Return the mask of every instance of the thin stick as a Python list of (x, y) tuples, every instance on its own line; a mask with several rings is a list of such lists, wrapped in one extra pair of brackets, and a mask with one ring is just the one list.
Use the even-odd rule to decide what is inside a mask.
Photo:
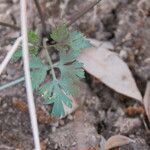
[(45, 18), (43, 14), (38, 0), (34, 0), (35, 4), (39, 14), (41, 20), (42, 26), (42, 31), (45, 36), (46, 34), (46, 27)]
[(15, 85), (19, 83), (24, 81), (26, 79), (23, 77), (20, 78), (15, 80), (4, 85), (0, 86), (0, 91)]
[[(20, 77), (19, 78), (15, 80), (10, 82), (3, 85), (0, 85), (0, 91), (13, 86), (19, 83), (24, 81), (25, 80), (24, 76)], [(57, 64), (58, 66), (58, 62), (55, 63), (54, 62), (52, 66), (54, 68), (58, 68)], [(52, 67), (49, 68), (50, 70), (51, 68)]]
[(10, 60), (17, 49), (22, 39), (22, 37), (19, 37), (15, 42), (12, 48), (8, 53), (3, 62), (1, 63), (0, 68), (0, 76), (1, 74), (7, 65)]
[(18, 150), (22, 150), (17, 148), (16, 148), (5, 145), (1, 144), (3, 145), (0, 145), (0, 149), (1, 149), (5, 150), (3, 149), (10, 150), (15, 150), (13, 149)]
[(16, 30), (20, 30), (20, 28), (18, 26), (6, 23), (0, 21), (0, 25), (3, 26), (9, 27), (15, 29)]
[(21, 29), (23, 41), (22, 39), (23, 56), (24, 70), (25, 75), (25, 79), (27, 95), (28, 104), (30, 116), (32, 128), (33, 135), (35, 147), (35, 150), (41, 150), (40, 145), (39, 135), (37, 119), (35, 106), (33, 94), (32, 89), (31, 80), (29, 64), (29, 55), (28, 44), (27, 27), (27, 21), (26, 2), (28, 1), (24, 0), (20, 0), (21, 16)]
[(90, 4), (80, 12), (78, 13), (80, 14), (75, 15), (75, 17), (67, 23), (68, 28), (70, 26), (75, 22), (81, 17), (84, 15), (91, 9), (101, 1), (102, 0), (96, 0), (91, 4)]

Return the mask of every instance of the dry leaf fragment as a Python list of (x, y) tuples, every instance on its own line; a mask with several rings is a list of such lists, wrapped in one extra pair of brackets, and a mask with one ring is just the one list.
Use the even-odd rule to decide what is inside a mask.
[[(45, 111), (40, 107), (39, 106), (36, 110), (37, 115), (37, 119), (39, 123), (44, 124), (49, 124), (56, 121), (57, 120), (49, 115), (47, 115)], [(12, 106), (20, 111), (25, 113), (28, 112), (28, 107), (27, 103), (24, 102), (20, 100), (16, 99), (14, 99), (12, 105)]]
[(147, 116), (150, 123), (150, 80), (147, 84), (145, 93), (143, 101), (146, 113)]
[(125, 136), (120, 135), (117, 135), (110, 137), (107, 141), (105, 146), (105, 150), (107, 150), (118, 147), (129, 144), (129, 143), (133, 143), (135, 142), (131, 139)]
[(14, 107), (20, 111), (23, 112), (27, 112), (28, 111), (28, 107), (26, 103), (24, 101), (16, 99), (17, 98), (13, 98), (12, 104), (13, 106)]
[(128, 115), (130, 117), (134, 117), (138, 115), (139, 117), (140, 115), (145, 113), (144, 107), (142, 106), (130, 106), (124, 110), (127, 116)]
[(114, 48), (114, 47), (112, 43), (106, 41), (106, 42), (95, 40), (97, 39), (88, 38), (88, 39), (92, 45), (93, 46), (99, 48), (97, 47), (101, 47), (111, 50), (115, 49)]
[[(89, 48), (84, 50), (79, 57), (78, 60), (84, 64), (84, 69), (89, 73), (101, 81), (105, 84), (119, 93), (130, 97), (140, 101), (141, 103), (142, 101), (142, 97), (140, 92), (138, 89), (134, 79), (129, 68), (125, 62), (114, 52), (110, 52), (112, 51), (108, 50), (112, 46), (108, 44), (108, 47), (106, 43), (104, 44), (100, 44), (102, 45), (97, 48)], [(98, 42), (94, 45), (98, 46)]]

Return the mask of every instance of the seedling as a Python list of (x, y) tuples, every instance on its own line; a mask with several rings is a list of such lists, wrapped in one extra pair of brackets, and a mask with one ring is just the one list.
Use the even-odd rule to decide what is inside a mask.
[[(82, 68), (83, 64), (77, 61), (77, 58), (82, 50), (91, 46), (89, 42), (84, 36), (82, 33), (76, 31), (72, 32), (69, 31), (65, 24), (62, 24), (53, 29), (51, 35), (50, 33), (50, 38), (53, 39), (53, 40), (55, 44), (48, 45), (45, 41), (42, 47), (38, 43), (39, 39), (38, 35), (34, 32), (29, 32), (28, 35), (29, 42), (30, 62), (31, 76), (32, 86), (33, 90), (37, 91), (44, 99), (44, 103), (47, 104), (51, 104), (53, 105), (51, 114), (54, 116), (59, 117), (65, 116), (65, 112), (64, 105), (65, 105), (70, 108), (72, 107), (72, 101), (70, 97), (75, 96), (77, 95), (79, 91), (77, 85), (80, 81), (80, 79), (84, 78), (84, 71)], [(56, 49), (58, 52), (59, 56), (59, 60), (57, 64), (53, 64), (51, 58), (49, 54), (49, 48), (53, 48), (52, 47)], [(41, 47), (45, 50), (45, 53), (48, 64), (42, 62), (42, 61), (38, 55), (38, 49)], [(19, 60), (22, 56), (21, 46), (16, 52), (13, 57), (14, 62), (15, 61)], [(49, 81), (45, 81), (45, 80), (48, 75), (52, 75), (52, 79)], [(58, 78), (55, 70), (56, 68), (60, 71), (60, 75)]]

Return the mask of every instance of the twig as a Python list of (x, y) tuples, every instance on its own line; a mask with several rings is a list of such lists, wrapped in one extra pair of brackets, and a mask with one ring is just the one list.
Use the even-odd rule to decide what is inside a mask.
[(19, 83), (24, 81), (25, 79), (26, 78), (22, 77), (20, 78), (19, 78), (15, 80), (4, 85), (0, 86), (0, 91), (15, 85)]
[(17, 148), (16, 148), (5, 145), (1, 144), (3, 145), (0, 145), (0, 149), (1, 149), (5, 150), (3, 149), (7, 150), (5, 149), (10, 150), (15, 150), (13, 149), (18, 150), (22, 150)]
[(9, 27), (15, 29), (16, 30), (20, 30), (20, 27), (10, 24), (6, 23), (0, 21), (0, 25), (3, 26)]
[(62, 10), (60, 16), (62, 18), (64, 16), (65, 12), (66, 9), (70, 0), (66, 0), (63, 2), (65, 3), (60, 6)]
[(26, 89), (27, 93), (27, 97), (29, 109), (30, 116), (32, 128), (33, 135), (35, 147), (35, 150), (41, 150), (40, 146), (40, 142), (39, 135), (37, 119), (35, 106), (33, 94), (32, 89), (31, 80), (29, 64), (29, 55), (28, 44), (27, 27), (27, 21), (26, 2), (28, 1), (24, 0), (20, 0), (21, 22), (21, 26), (22, 40), (23, 56), (24, 69), (25, 77)]
[(42, 25), (42, 29), (43, 35), (46, 35), (46, 27), (45, 18), (43, 14), (38, 0), (34, 0), (35, 4), (39, 14), (41, 21)]
[(76, 15), (75, 15), (73, 19), (68, 22), (67, 24), (68, 28), (70, 26), (75, 22), (81, 17), (84, 15), (91, 9), (101, 1), (102, 0), (96, 0), (91, 4), (90, 4), (80, 12)]
[[(25, 80), (24, 76), (20, 77), (19, 78), (15, 80), (10, 82), (3, 85), (0, 85), (0, 91), (4, 90), (5, 89), (13, 86), (18, 84), (19, 83), (24, 81)], [(54, 68), (58, 68), (58, 62), (54, 63), (53, 64), (52, 66)], [(51, 67), (49, 68), (50, 70), (51, 68)]]
[(14, 53), (17, 49), (22, 39), (22, 37), (19, 37), (14, 44), (12, 48), (8, 53), (3, 62), (1, 63), (0, 68), (0, 76), (1, 74), (10, 60)]

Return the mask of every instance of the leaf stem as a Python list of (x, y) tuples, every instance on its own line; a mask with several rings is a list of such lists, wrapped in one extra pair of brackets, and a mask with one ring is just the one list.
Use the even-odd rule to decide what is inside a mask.
[(53, 64), (50, 56), (48, 52), (47, 47), (46, 40), (44, 38), (43, 42), (45, 53), (48, 61), (51, 68), (53, 79), (56, 80), (57, 79), (55, 73)]

